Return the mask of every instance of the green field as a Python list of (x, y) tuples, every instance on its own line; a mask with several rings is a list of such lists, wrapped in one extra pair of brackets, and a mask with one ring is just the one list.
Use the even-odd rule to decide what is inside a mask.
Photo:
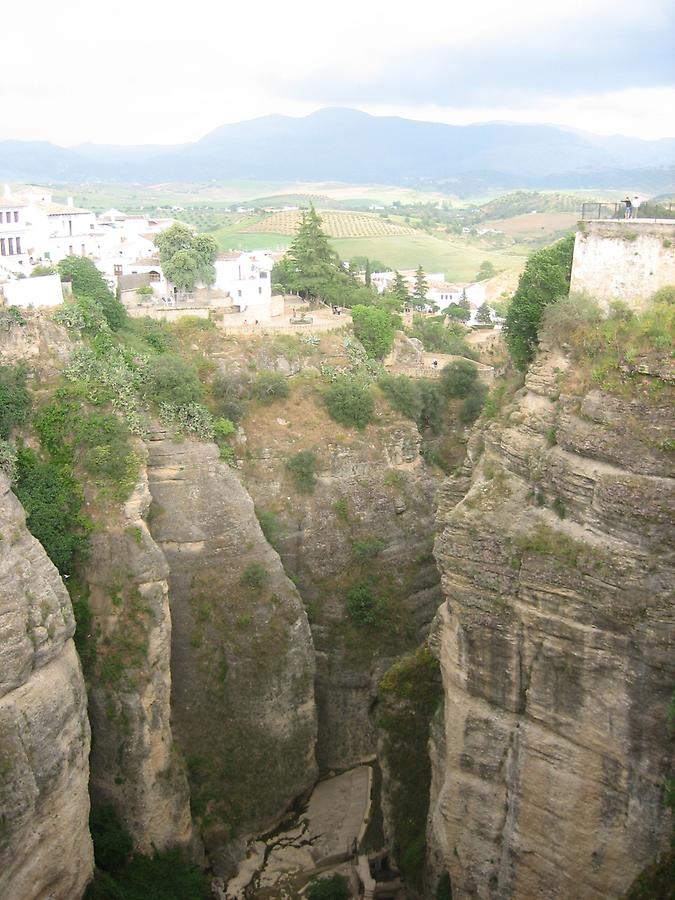
[(525, 257), (522, 253), (508, 253), (487, 249), (460, 239), (441, 239), (421, 233), (411, 235), (331, 240), (332, 244), (344, 260), (359, 255), (380, 260), (394, 269), (411, 269), (421, 265), (426, 272), (444, 272), (448, 281), (469, 281), (474, 279), (481, 263), (486, 260), (490, 260), (497, 270), (519, 270), (524, 265)]
[(220, 250), (260, 250), (283, 251), (289, 247), (293, 238), (292, 235), (275, 233), (250, 233), (233, 230), (228, 227), (222, 227), (210, 233), (217, 241)]

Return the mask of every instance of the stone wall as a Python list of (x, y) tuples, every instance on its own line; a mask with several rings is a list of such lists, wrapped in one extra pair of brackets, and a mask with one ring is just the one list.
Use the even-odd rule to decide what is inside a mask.
[(639, 309), (659, 287), (675, 284), (675, 220), (655, 222), (644, 220), (610, 221), (585, 222), (576, 235), (570, 290), (574, 292), (587, 292), (605, 305), (615, 300), (622, 300)]

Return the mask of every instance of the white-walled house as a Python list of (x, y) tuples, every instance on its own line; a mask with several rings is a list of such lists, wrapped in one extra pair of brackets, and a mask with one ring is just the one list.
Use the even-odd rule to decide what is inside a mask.
[(216, 280), (213, 286), (214, 290), (221, 291), (231, 296), (233, 305), (249, 315), (253, 321), (269, 321), (272, 315), (271, 302), (271, 273), (274, 262), (271, 254), (263, 252), (232, 252), (219, 255), (215, 260)]
[(33, 189), (21, 193), (15, 196), (25, 205), (25, 211), (27, 252), (32, 264), (43, 263), (56, 263), (68, 256), (95, 256), (98, 248), (99, 234), (95, 215), (92, 211), (75, 207), (71, 197), (66, 204), (53, 202), (51, 192)]
[(0, 199), (0, 267), (4, 270), (4, 274), (13, 273), (22, 273), (27, 274), (30, 269), (29, 257), (27, 252), (28, 240), (28, 232), (26, 224), (26, 206), (17, 198), (6, 196)]

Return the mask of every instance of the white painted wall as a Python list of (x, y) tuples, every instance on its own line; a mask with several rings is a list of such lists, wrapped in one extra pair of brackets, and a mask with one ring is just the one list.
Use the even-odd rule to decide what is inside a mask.
[(63, 296), (60, 278), (56, 273), (32, 278), (19, 279), (7, 282), (1, 286), (6, 302), (10, 305), (21, 307), (51, 307), (59, 305), (63, 302)]
[(239, 306), (240, 311), (248, 313), (251, 320), (268, 321), (272, 316), (271, 297), (271, 272), (273, 265), (273, 260), (270, 254), (260, 252), (256, 253), (242, 253), (233, 258), (219, 258), (215, 260), (216, 279), (213, 289), (229, 293), (235, 306)]

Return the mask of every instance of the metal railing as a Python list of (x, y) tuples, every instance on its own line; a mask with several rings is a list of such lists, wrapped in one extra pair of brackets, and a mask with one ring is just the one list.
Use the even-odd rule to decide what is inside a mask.
[(615, 202), (586, 202), (582, 204), (581, 219), (585, 221), (592, 220), (610, 220), (641, 219), (653, 220), (658, 219), (675, 219), (675, 202), (642, 202), (637, 209), (628, 210), (625, 201)]

